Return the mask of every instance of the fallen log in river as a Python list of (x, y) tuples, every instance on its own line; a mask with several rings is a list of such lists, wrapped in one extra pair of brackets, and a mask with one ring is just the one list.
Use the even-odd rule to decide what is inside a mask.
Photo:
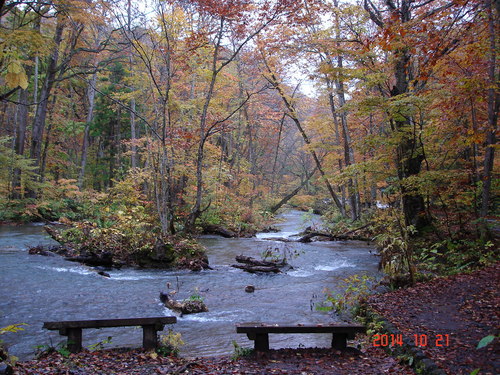
[(336, 235), (334, 234), (327, 233), (314, 231), (310, 231), (306, 232), (303, 236), (298, 239), (297, 242), (307, 243), (312, 241), (313, 238), (317, 237), (325, 239), (328, 241), (338, 241), (351, 240), (370, 241), (370, 239), (363, 236), (357, 236), (353, 234), (356, 232), (362, 230), (373, 224), (372, 222), (369, 223), (362, 226), (349, 231), (345, 233)]
[(284, 261), (270, 261), (258, 260), (252, 257), (240, 255), (235, 258), (240, 264), (233, 264), (232, 267), (242, 269), (248, 272), (253, 273), (259, 272), (274, 273), (280, 273), (284, 267), (292, 268), (289, 264)]

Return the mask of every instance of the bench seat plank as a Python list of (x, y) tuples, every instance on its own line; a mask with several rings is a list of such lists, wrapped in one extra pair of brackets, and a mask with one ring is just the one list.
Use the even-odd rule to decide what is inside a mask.
[(155, 349), (158, 343), (157, 336), (157, 331), (163, 330), (165, 324), (172, 324), (177, 322), (176, 316), (168, 317), (129, 318), (119, 319), (78, 320), (72, 321), (60, 321), (44, 322), (43, 328), (50, 330), (59, 330), (60, 334), (68, 337), (67, 344), (69, 351), (73, 353), (81, 351), (82, 347), (82, 329), (95, 328), (135, 326), (141, 326), (143, 330), (143, 347), (146, 349)]
[(359, 324), (350, 324), (342, 323), (321, 325), (321, 324), (312, 325), (310, 324), (298, 324), (294, 325), (278, 324), (246, 323), (236, 325), (237, 333), (246, 333), (248, 338), (254, 341), (254, 347), (256, 351), (269, 351), (269, 340), (268, 335), (271, 333), (277, 334), (300, 333), (332, 333), (332, 348), (343, 350), (347, 345), (347, 339), (353, 339), (356, 333), (366, 333), (366, 326)]
[(162, 324), (171, 324), (176, 323), (176, 317), (150, 317), (146, 318), (136, 318), (114, 319), (85, 320), (65, 321), (60, 321), (44, 322), (43, 328), (50, 330), (57, 330), (67, 328), (94, 328), (113, 327), (136, 326)]
[(283, 325), (277, 324), (273, 325), (259, 324), (245, 324), (237, 324), (237, 333), (311, 333), (354, 333), (364, 333), (366, 330), (366, 326), (359, 324), (343, 324), (345, 323), (322, 325)]

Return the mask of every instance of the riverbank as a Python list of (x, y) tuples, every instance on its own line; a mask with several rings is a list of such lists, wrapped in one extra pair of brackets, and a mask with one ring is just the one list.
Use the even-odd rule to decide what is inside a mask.
[[(228, 356), (196, 358), (183, 358), (161, 357), (138, 350), (115, 349), (96, 352), (85, 352), (65, 358), (56, 352), (36, 360), (19, 363), (16, 368), (17, 374), (107, 374), (111, 373), (130, 374), (180, 374), (187, 370), (192, 374), (340, 374), (431, 374), (468, 375), (478, 368), (477, 374), (494, 375), (500, 363), (498, 338), (485, 347), (477, 349), (478, 342), (485, 336), (498, 334), (500, 299), (498, 288), (500, 272), (500, 263), (474, 272), (437, 279), (408, 288), (374, 296), (369, 299), (369, 306), (386, 320), (392, 328), (387, 333), (402, 336), (414, 349), (410, 352), (393, 351), (392, 357), (383, 349), (390, 349), (391, 344), (383, 346), (384, 341), (375, 341), (364, 336), (354, 343), (360, 350), (352, 348), (344, 352), (327, 349), (287, 349), (275, 350), (265, 354), (255, 354), (233, 360)], [(417, 333), (420, 346), (416, 349), (413, 342)], [(410, 365), (419, 367), (417, 373)], [(427, 342), (423, 345), (424, 336)], [(420, 366), (423, 362), (427, 367)]]

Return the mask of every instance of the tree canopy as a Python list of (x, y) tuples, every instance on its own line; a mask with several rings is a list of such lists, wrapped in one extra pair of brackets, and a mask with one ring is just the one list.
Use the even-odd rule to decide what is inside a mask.
[(488, 238), (488, 221), (497, 214), (498, 166), (495, 157), (499, 103), (497, 52), (499, 2), (468, 0), (394, 1), (282, 0), (248, 1), (175, 0), (143, 2), (127, 0), (2, 1), (0, 27), (0, 66), (2, 86), (0, 94), (0, 158), (2, 219), (32, 216), (50, 219), (91, 215), (88, 202), (104, 202), (117, 186), (154, 216), (162, 233), (193, 232), (203, 223), (223, 224), (239, 230), (253, 226), (284, 203), (317, 208), (334, 220), (356, 221), (371, 215), (379, 206), (378, 216), (393, 215), (401, 227), (422, 232), (431, 227), (439, 238), (469, 233)]

